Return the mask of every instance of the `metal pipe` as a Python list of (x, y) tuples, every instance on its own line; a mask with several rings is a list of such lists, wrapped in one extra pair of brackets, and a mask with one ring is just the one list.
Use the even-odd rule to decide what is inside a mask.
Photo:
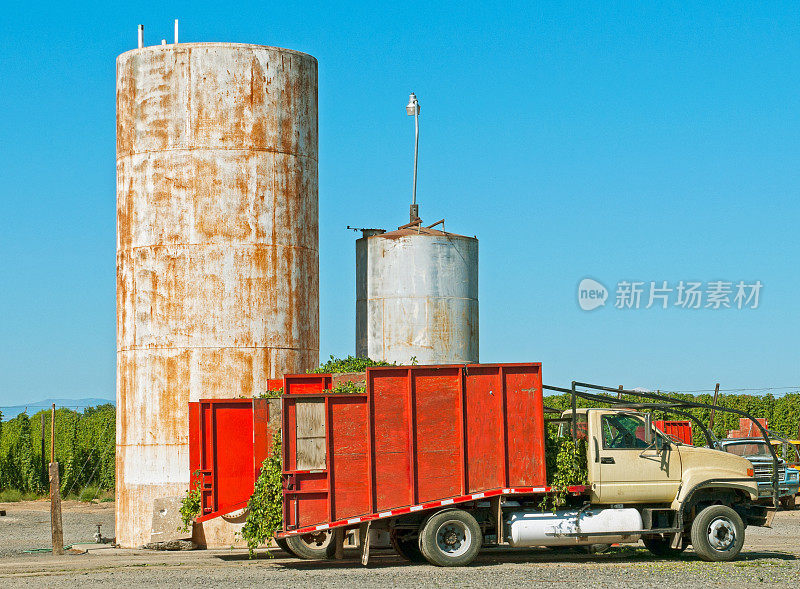
[[(416, 205), (416, 194), (417, 178), (418, 156), (419, 130), (419, 109), (417, 107), (414, 114), (415, 120), (415, 140), (414, 161), (413, 182), (412, 201), (412, 205)], [(415, 98), (415, 107), (418, 104)]]
[(179, 39), (179, 23), (178, 19), (174, 19), (174, 44), (178, 45)]
[(138, 26), (138, 48), (143, 48), (143, 41), (144, 41), (143, 37), (144, 25), (140, 24)]
[(412, 197), (412, 202), (410, 208), (410, 221), (413, 222), (419, 217), (418, 212), (418, 206), (416, 202), (417, 169), (418, 161), (419, 124), (419, 117), (420, 107), (416, 95), (412, 92), (409, 98), (409, 102), (406, 107), (407, 114), (415, 117), (415, 138), (414, 163)]

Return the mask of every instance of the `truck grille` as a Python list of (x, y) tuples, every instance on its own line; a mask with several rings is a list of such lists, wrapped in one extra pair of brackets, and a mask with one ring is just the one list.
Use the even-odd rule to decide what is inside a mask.
[[(761, 482), (772, 483), (772, 478), (773, 466), (771, 465), (754, 465), (754, 475), (757, 482)], [(786, 473), (786, 465), (779, 465), (778, 476), (779, 482), (784, 482)]]

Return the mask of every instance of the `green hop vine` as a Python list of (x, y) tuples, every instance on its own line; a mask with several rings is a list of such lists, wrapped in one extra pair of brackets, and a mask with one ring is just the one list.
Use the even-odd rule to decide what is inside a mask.
[(240, 533), (242, 538), (247, 542), (250, 558), (254, 558), (256, 548), (264, 543), (274, 536), (275, 532), (281, 529), (283, 524), (282, 468), (281, 447), (281, 435), (279, 430), (273, 436), (272, 451), (263, 463), (251, 497), (248, 502), (248, 513), (246, 521)]

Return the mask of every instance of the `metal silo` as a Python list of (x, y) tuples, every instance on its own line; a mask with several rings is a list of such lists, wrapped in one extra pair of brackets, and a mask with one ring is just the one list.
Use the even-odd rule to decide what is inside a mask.
[[(289, 372), (303, 372), (319, 363), (317, 61), (310, 55), (284, 49), (233, 43), (186, 43), (139, 48), (120, 55), (117, 60), (117, 450), (116, 537), (121, 546), (138, 546), (150, 540), (154, 499), (185, 494), (188, 484), (188, 402), (206, 398), (251, 396), (267, 389), (267, 380)], [(208, 530), (214, 538), (226, 542), (226, 534)]]
[(366, 232), (356, 243), (356, 272), (357, 276), (356, 349), (357, 355), (390, 362), (407, 363), (414, 357), (419, 364), (471, 363), (479, 361), (478, 300), (478, 239), (417, 226), (386, 233)]

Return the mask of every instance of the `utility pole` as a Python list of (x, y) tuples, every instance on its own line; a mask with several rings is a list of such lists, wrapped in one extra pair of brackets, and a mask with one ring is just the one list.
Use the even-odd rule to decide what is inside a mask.
[(713, 429), (715, 413), (715, 409), (718, 399), (720, 384), (716, 382), (715, 389), (710, 416), (709, 423), (709, 429), (713, 434)]
[(55, 404), (53, 402), (51, 412), (51, 458), (49, 466), (49, 475), (51, 508), (52, 555), (64, 555), (62, 519), (60, 491), (59, 470), (59, 466), (55, 459)]
[(619, 385), (618, 387), (620, 391), (617, 395), (618, 399), (622, 399), (622, 395), (623, 385)]
[(41, 459), (41, 464), (40, 481), (43, 486), (48, 477), (47, 460), (45, 451), (46, 447), (45, 442), (46, 427), (45, 418), (45, 414), (42, 410), (41, 417), (41, 441), (40, 445)]

